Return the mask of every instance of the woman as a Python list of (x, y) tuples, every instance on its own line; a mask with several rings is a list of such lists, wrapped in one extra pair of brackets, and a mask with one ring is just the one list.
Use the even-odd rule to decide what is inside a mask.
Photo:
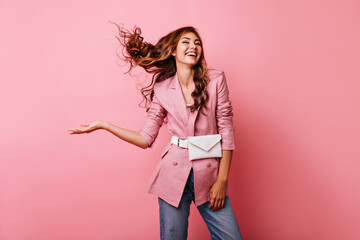
[[(153, 73), (151, 84), (147, 88), (143, 88), (141, 92), (146, 102), (148, 117), (139, 131), (133, 131), (118, 127), (104, 121), (98, 121), (82, 124), (83, 129), (69, 129), (70, 134), (88, 133), (98, 129), (103, 129), (130, 143), (145, 149), (152, 146), (164, 121), (167, 122), (169, 132), (172, 136), (171, 140), (165, 147), (160, 157), (160, 161), (149, 183), (148, 191), (158, 197), (160, 220), (160, 231), (161, 239), (187, 239), (188, 219), (191, 201), (194, 201), (210, 232), (211, 239), (242, 239), (238, 225), (227, 192), (228, 177), (232, 156), (232, 152), (235, 148), (232, 118), (233, 114), (224, 72), (213, 69), (207, 69), (201, 39), (196, 29), (190, 26), (177, 29), (162, 37), (155, 46), (142, 40), (140, 28), (135, 27), (133, 32), (124, 31), (116, 24), (119, 30), (119, 41), (126, 51), (125, 60), (130, 63), (130, 71), (134, 66), (141, 66), (149, 73)], [(189, 161), (189, 153), (187, 147), (187, 137), (221, 134), (221, 158), (205, 158)]]

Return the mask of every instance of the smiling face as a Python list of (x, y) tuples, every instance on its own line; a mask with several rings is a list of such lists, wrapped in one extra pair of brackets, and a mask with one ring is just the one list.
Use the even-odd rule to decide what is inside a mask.
[(192, 32), (187, 32), (189, 33), (185, 33), (181, 36), (179, 41), (175, 50), (172, 54), (175, 58), (176, 62), (176, 65), (179, 66), (179, 64), (183, 65), (187, 65), (191, 67), (197, 64), (201, 56), (202, 51), (202, 47), (201, 43), (196, 34)]

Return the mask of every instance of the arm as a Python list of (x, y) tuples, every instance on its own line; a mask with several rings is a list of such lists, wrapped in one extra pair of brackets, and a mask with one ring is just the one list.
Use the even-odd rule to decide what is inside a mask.
[(106, 130), (123, 140), (130, 143), (145, 149), (148, 147), (148, 144), (146, 140), (139, 132), (126, 129), (113, 125), (107, 122), (102, 121), (103, 124), (101, 126), (102, 129)]
[(133, 131), (119, 127), (104, 121), (99, 120), (89, 123), (85, 123), (79, 124), (84, 127), (86, 128), (80, 129), (68, 129), (69, 132), (70, 130), (70, 134), (74, 134), (89, 133), (99, 129), (103, 129), (108, 131), (123, 140), (130, 143), (145, 149), (149, 146), (146, 140), (139, 132)]
[(220, 161), (218, 176), (217, 181), (224, 182), (222, 183), (227, 183), (228, 181), (228, 177), (230, 169), (232, 158), (232, 156), (233, 150), (222, 150), (222, 157)]
[(125, 141), (145, 149), (148, 147), (151, 147), (157, 136), (160, 128), (167, 113), (167, 111), (162, 107), (157, 98), (155, 93), (148, 112), (148, 115), (146, 120), (142, 127), (139, 131), (133, 131), (118, 127), (104, 121), (94, 121), (90, 123), (84, 123), (80, 125), (87, 128), (81, 129), (68, 129), (70, 132), (70, 134), (74, 134), (89, 133), (95, 130), (102, 129), (106, 130)]
[(151, 149), (152, 145), (157, 137), (159, 130), (162, 125), (167, 114), (167, 110), (163, 108), (157, 96), (156, 85), (155, 83), (154, 88), (154, 93), (151, 105), (148, 111), (148, 115), (146, 120), (139, 131), (139, 135), (140, 133), (145, 139), (147, 143)]
[(216, 116), (217, 120), (218, 130), (222, 137), (222, 159), (221, 157), (219, 168), (217, 180), (212, 187), (210, 191), (210, 199), (211, 203), (210, 208), (213, 211), (217, 210), (223, 207), (224, 205), (226, 193), (226, 186), (228, 182), (228, 178), (232, 157), (233, 150), (235, 149), (234, 136), (234, 132), (232, 120), (233, 113), (231, 103), (229, 99), (229, 93), (224, 73), (222, 73), (222, 78), (219, 82), (217, 88), (217, 99)]
[(233, 119), (232, 121), (233, 115), (233, 111), (230, 99), (229, 98), (229, 91), (227, 86), (226, 79), (224, 72), (223, 71), (221, 81), (219, 81), (217, 88), (217, 99), (216, 116), (217, 120), (218, 130), (222, 137), (222, 157), (220, 161), (218, 176), (218, 181), (227, 183), (232, 157), (233, 150), (235, 149), (234, 136)]
[(228, 182), (228, 176), (229, 174), (233, 151), (231, 150), (222, 150), (222, 157), (220, 161), (218, 176), (216, 181), (212, 187), (210, 191), (210, 197), (211, 205), (208, 207), (213, 211), (215, 211), (223, 207), (224, 205), (226, 193), (226, 186)]

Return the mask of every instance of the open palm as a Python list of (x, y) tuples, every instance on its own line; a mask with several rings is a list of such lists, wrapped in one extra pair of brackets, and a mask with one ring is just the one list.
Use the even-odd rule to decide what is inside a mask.
[(69, 132), (70, 130), (70, 134), (76, 134), (89, 133), (100, 128), (102, 121), (98, 120), (97, 120), (90, 123), (82, 123), (79, 125), (85, 127), (83, 128), (78, 128), (68, 129)]

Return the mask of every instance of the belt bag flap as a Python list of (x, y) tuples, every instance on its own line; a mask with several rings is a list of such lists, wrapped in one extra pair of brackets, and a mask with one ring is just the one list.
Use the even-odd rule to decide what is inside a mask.
[(198, 136), (188, 137), (188, 139), (189, 160), (217, 157), (222, 157), (221, 144), (221, 135), (219, 134), (215, 134), (213, 135), (208, 135)]

